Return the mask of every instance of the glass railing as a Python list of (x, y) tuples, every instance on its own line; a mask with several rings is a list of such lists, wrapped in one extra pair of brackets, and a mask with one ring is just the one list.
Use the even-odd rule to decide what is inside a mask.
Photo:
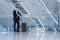
[[(33, 19), (30, 17), (25, 18), (25, 17), (21, 19), (20, 22), (21, 23), (26, 23), (27, 25), (27, 29), (28, 31), (32, 31), (37, 28), (43, 28), (42, 24), (38, 21), (36, 20), (38, 19)], [(0, 20), (1, 18), (0, 23), (0, 31), (8, 31), (6, 32), (10, 31), (13, 31), (13, 21), (12, 17), (6, 18), (4, 17), (3, 19), (1, 16)], [(57, 24), (48, 16), (44, 18), (40, 17), (39, 18), (41, 22), (42, 22), (44, 26), (46, 31), (50, 30), (57, 31), (57, 29), (59, 29)], [(28, 22), (27, 23), (27, 21), (28, 21)], [(21, 30), (21, 27), (20, 28)]]

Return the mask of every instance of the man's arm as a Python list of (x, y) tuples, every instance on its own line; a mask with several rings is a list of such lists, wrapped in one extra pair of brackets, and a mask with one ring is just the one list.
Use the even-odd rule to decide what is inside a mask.
[(22, 16), (20, 12), (18, 10), (18, 14), (21, 16)]

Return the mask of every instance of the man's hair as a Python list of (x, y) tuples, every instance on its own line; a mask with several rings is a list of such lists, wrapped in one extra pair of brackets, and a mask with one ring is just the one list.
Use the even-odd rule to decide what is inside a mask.
[(14, 7), (17, 8), (18, 8), (18, 6)]

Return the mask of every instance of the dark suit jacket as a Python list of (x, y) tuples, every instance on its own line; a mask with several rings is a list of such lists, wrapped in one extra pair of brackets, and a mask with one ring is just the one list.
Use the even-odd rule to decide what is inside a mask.
[[(13, 19), (16, 21), (20, 20), (20, 17), (16, 14), (16, 10), (14, 10), (13, 13)], [(19, 10), (18, 13), (21, 17), (22, 16), (20, 12), (19, 14)]]

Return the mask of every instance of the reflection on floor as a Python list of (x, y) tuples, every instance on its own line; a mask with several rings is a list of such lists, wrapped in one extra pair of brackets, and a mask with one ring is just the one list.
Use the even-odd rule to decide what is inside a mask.
[(19, 33), (15, 32), (16, 33), (12, 32), (8, 33), (9, 32), (0, 32), (0, 40), (60, 40), (60, 33), (58, 32), (45, 32), (43, 33), (41, 32), (42, 33), (38, 32), (40, 33), (32, 32), (17, 32)]

